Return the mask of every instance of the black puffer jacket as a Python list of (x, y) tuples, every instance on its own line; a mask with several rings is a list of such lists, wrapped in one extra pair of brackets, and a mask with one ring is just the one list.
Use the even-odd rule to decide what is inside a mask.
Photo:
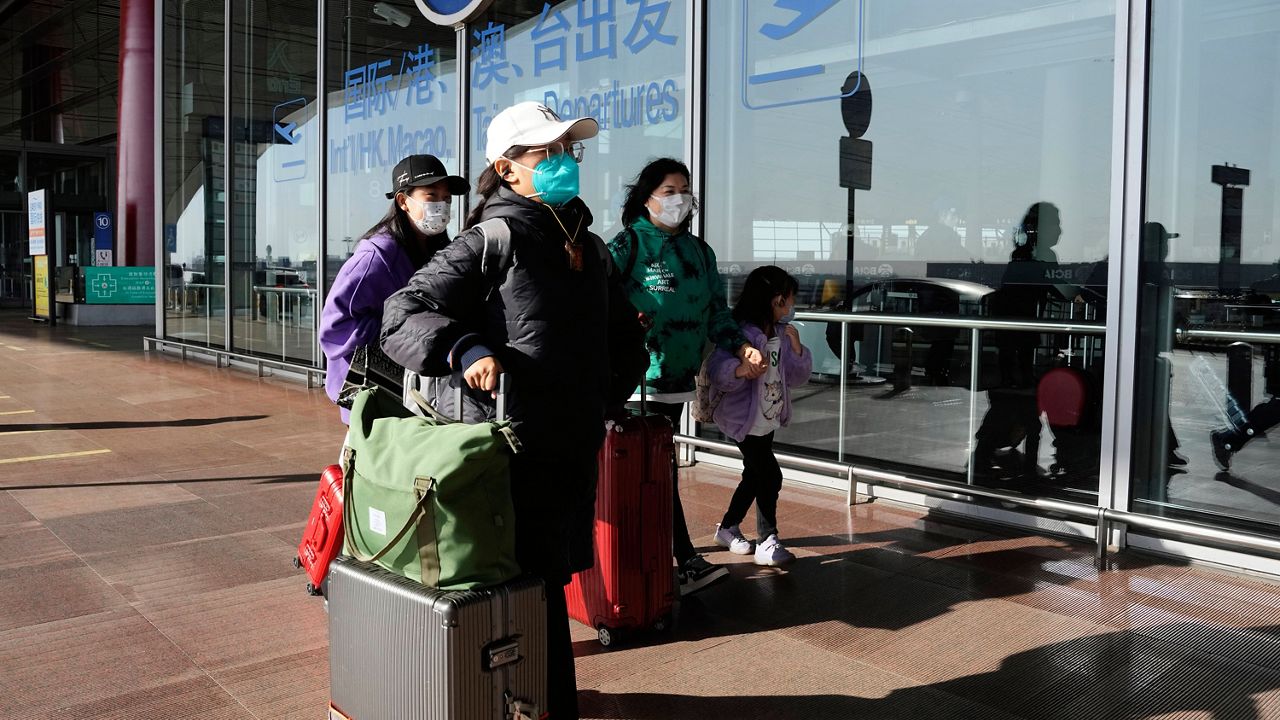
[[(603, 244), (587, 230), (593, 219), (585, 204), (577, 198), (556, 211), (560, 224), (548, 206), (523, 197), (504, 187), (485, 204), (483, 219), (502, 218), (511, 229), (511, 260), (504, 276), (489, 267), (497, 256), (492, 246), (486, 261), (484, 235), (476, 228), (464, 232), (410, 279), (408, 286), (385, 301), (381, 343), (386, 354), (410, 370), (431, 377), (464, 370), (473, 358), (491, 353), (500, 361), (508, 377), (507, 413), (528, 452), (595, 451), (603, 440), (605, 397), (609, 377), (608, 342), (608, 274)], [(468, 419), (492, 416), (492, 401), (484, 393), (468, 393)], [(561, 223), (577, 239), (582, 251), (582, 270), (571, 270)], [(443, 413), (455, 415), (449, 397), (436, 397)]]

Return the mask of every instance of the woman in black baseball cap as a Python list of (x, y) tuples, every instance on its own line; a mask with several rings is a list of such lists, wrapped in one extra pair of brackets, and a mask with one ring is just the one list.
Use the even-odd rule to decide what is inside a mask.
[[(385, 196), (393, 201), (385, 216), (362, 236), (352, 255), (339, 270), (325, 302), (320, 322), (319, 343), (328, 360), (326, 386), (327, 395), (336, 402), (354, 352), (360, 346), (371, 345), (376, 349), (382, 318), (383, 303), (392, 294), (406, 285), (413, 273), (426, 264), (435, 253), (451, 242), (446, 230), (451, 217), (452, 196), (469, 192), (469, 183), (462, 177), (449, 175), (437, 156), (410, 155), (397, 163), (391, 174), (391, 189)], [(348, 411), (341, 409), (344, 424), (348, 419)]]

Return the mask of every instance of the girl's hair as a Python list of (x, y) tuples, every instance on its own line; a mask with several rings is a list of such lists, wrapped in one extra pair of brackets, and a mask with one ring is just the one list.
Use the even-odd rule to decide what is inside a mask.
[[(509, 187), (508, 183), (498, 175), (491, 162), (482, 172), (476, 183), (477, 202), (466, 218), (464, 229), (469, 229), (481, 221), (484, 208), (493, 195), (502, 187)], [(515, 145), (504, 152), (503, 157), (513, 159), (529, 152), (529, 146)]]
[(393, 197), (390, 207), (381, 220), (362, 235), (359, 240), (363, 241), (384, 232), (390, 235), (394, 240), (409, 256), (412, 262), (419, 266), (425, 264), (427, 258), (418, 257), (423, 253), (411, 220), (406, 212), (400, 208), (398, 202)]
[[(636, 219), (649, 216), (645, 205), (648, 199), (662, 184), (666, 177), (671, 174), (682, 174), (687, 181), (691, 180), (690, 171), (684, 163), (674, 158), (660, 158), (652, 161), (642, 169), (633, 182), (625, 188), (627, 193), (622, 209), (621, 219), (624, 227), (630, 226)], [(679, 230), (687, 230), (694, 213), (690, 213), (680, 225)], [(697, 209), (696, 200), (693, 208)]]
[(779, 266), (768, 265), (756, 268), (748, 276), (742, 291), (732, 312), (734, 319), (740, 323), (748, 323), (763, 329), (771, 327), (774, 321), (772, 303), (774, 298), (779, 297), (788, 298), (798, 291), (798, 281)]
[[(1047, 220), (1049, 225), (1058, 225), (1059, 209), (1052, 203), (1043, 201), (1032, 204), (1025, 213), (1017, 229), (1017, 233), (1015, 237), (1015, 248), (1012, 254), (1011, 258), (1015, 260), (1033, 259), (1038, 242), (1042, 215)], [(1018, 242), (1020, 236), (1022, 242)]]

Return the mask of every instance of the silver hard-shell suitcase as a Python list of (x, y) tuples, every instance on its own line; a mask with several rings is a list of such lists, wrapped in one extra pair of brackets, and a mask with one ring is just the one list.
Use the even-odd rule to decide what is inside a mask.
[(328, 583), (331, 705), (350, 720), (539, 720), (547, 703), (545, 590), (541, 579), (522, 577), (498, 587), (472, 591), (440, 591), (348, 557), (338, 557), (331, 566)]

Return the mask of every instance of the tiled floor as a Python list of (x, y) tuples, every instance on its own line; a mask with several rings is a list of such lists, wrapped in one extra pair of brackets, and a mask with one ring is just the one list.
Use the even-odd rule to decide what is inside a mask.
[[(10, 313), (0, 316), (0, 397), (0, 432), (0, 718), (320, 718), (327, 702), (327, 617), (290, 561), (321, 467), (333, 460), (343, 431), (323, 394), (295, 384), (140, 353), (139, 330), (43, 328)], [(681, 488), (696, 540), (715, 561), (730, 564), (732, 579), (683, 602), (674, 631), (603, 650), (587, 627), (573, 628), (584, 716), (594, 718), (1175, 718), (1280, 718), (1280, 584), (1124, 554), (1107, 573), (1093, 570), (1090, 548), (1054, 539), (971, 528), (917, 510), (880, 503), (845, 508), (839, 495), (787, 486), (780, 508), (781, 529), (800, 559), (786, 571), (757, 568), (744, 558), (712, 551), (710, 535), (735, 479), (704, 465), (686, 472)]]

